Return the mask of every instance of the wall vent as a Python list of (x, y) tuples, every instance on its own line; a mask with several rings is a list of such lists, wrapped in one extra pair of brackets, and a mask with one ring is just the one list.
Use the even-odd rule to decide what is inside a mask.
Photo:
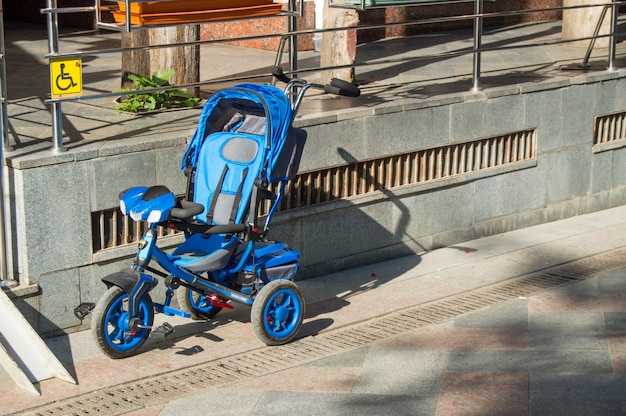
[(622, 141), (626, 144), (626, 112), (620, 112), (595, 117), (594, 126), (594, 137), (593, 142), (594, 146), (607, 144)]

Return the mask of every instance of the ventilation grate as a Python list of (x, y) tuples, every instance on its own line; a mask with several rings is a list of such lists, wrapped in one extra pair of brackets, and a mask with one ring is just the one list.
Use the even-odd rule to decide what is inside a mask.
[(595, 117), (594, 128), (594, 138), (593, 145), (599, 145), (620, 141), (626, 141), (626, 112), (619, 112)]
[[(113, 208), (92, 213), (92, 239), (93, 251), (97, 252), (102, 250), (137, 244), (147, 229), (147, 223), (134, 221), (127, 215), (123, 215), (118, 208)], [(159, 227), (157, 231), (159, 238), (177, 234), (179, 232), (163, 227)]]
[(295, 179), (288, 182), (280, 210), (288, 210), (341, 199), (356, 197), (383, 190), (395, 189), (476, 172), (519, 162), (534, 160), (536, 156), (536, 130), (526, 130), (492, 138), (405, 153), (312, 171), (299, 173)]

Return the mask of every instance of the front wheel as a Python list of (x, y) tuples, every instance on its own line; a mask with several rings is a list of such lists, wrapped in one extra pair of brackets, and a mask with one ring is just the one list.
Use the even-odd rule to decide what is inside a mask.
[[(104, 294), (97, 303), (92, 315), (91, 330), (97, 344), (106, 355), (112, 358), (124, 358), (132, 355), (141, 347), (148, 337), (151, 330), (147, 328), (142, 328), (136, 331), (130, 328), (127, 299), (129, 295), (118, 286), (112, 286)], [(153, 303), (149, 295), (145, 294), (139, 301), (138, 312), (138, 317), (144, 327), (152, 327), (154, 315)]]
[(253, 303), (251, 313), (251, 320), (256, 336), (267, 345), (273, 346), (285, 344), (293, 339), (301, 326), (305, 310), (304, 300), (296, 284), (289, 280), (280, 279), (272, 281), (261, 289)]

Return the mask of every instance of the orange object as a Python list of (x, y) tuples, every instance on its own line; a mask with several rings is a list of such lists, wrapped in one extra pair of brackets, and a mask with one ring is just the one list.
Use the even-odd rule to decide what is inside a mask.
[[(163, 1), (145, 2), (130, 2), (130, 10), (132, 14), (144, 14), (169, 13), (199, 11), (257, 6), (271, 4), (273, 0), (161, 0)], [(118, 4), (120, 12), (125, 12), (127, 3), (119, 0)]]
[[(263, 5), (231, 8), (225, 8), (206, 10), (185, 11), (156, 13), (131, 13), (130, 19), (132, 25), (140, 26), (184, 24), (224, 20), (241, 19), (258, 17), (276, 15), (282, 10), (282, 4), (273, 3)], [(126, 11), (113, 11), (114, 20), (118, 23), (126, 23)], [(178, 3), (178, 1), (167, 1), (161, 3)], [(206, 1), (203, 5), (206, 6)]]

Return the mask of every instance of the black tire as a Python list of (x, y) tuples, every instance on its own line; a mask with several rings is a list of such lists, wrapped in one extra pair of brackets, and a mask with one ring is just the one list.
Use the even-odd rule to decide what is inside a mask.
[(191, 314), (192, 319), (202, 320), (203, 319), (210, 319), (219, 313), (222, 308), (211, 305), (205, 298), (205, 296), (199, 293), (185, 287), (181, 287), (176, 290), (176, 294), (178, 305), (180, 309)]
[(259, 339), (269, 346), (282, 345), (292, 340), (297, 334), (302, 323), (305, 311), (305, 302), (296, 284), (289, 280), (275, 280), (264, 286), (254, 300), (251, 311), (251, 320), (255, 333)]
[[(134, 332), (128, 328), (128, 315), (124, 308), (124, 300), (128, 297), (127, 293), (117, 286), (112, 286), (101, 297), (92, 313), (91, 332), (99, 347), (107, 356), (114, 359), (123, 358), (133, 355), (143, 344), (149, 336), (151, 329), (144, 329)], [(145, 294), (139, 301), (139, 317), (143, 325), (151, 327), (153, 325), (154, 313), (153, 303), (149, 295)]]

